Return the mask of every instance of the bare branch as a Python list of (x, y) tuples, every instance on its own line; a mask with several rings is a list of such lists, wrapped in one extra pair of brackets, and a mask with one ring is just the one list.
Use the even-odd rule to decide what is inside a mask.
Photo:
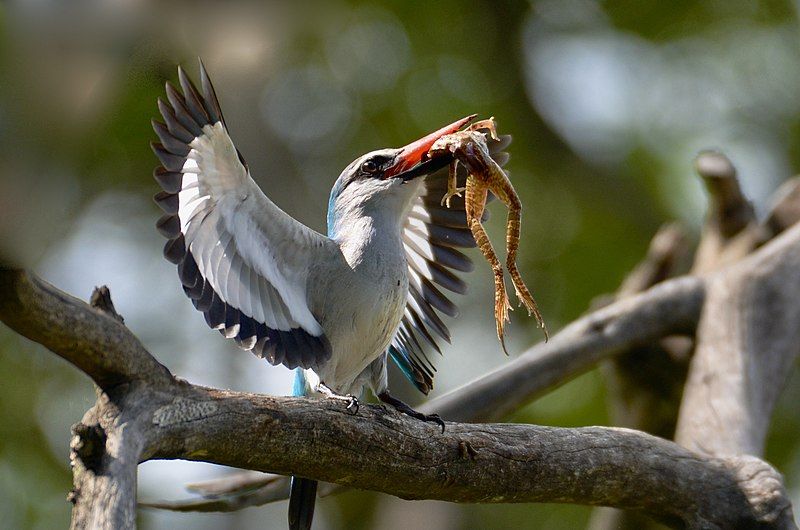
[(186, 489), (209, 498), (214, 496), (225, 495), (271, 485), (277, 481), (285, 477), (281, 475), (251, 471), (244, 471), (233, 474), (229, 474), (215, 479), (186, 484)]
[[(268, 473), (245, 471), (238, 471), (222, 477), (185, 485), (188, 491), (197, 493), (202, 496), (170, 501), (140, 502), (139, 507), (162, 509), (180, 512), (231, 512), (254, 506), (260, 506), (274, 502), (287, 500), (289, 496), (290, 477)], [(318, 485), (317, 496), (322, 497), (348, 490), (348, 488), (334, 484), (323, 482)]]
[(73, 488), (67, 499), (74, 504), (71, 525), (71, 530), (115, 528), (126, 529), (135, 528), (137, 470), (145, 437), (141, 425), (141, 418), (136, 418), (137, 406), (128, 406), (127, 396), (122, 395), (118, 401), (105, 394), (101, 393), (95, 406), (87, 412), (81, 422), (73, 427), (70, 458), (73, 474)]
[(678, 223), (673, 222), (663, 225), (652, 239), (644, 258), (628, 275), (622, 283), (617, 293), (618, 298), (642, 292), (657, 284), (675, 276), (682, 260), (689, 254), (689, 245), (685, 229)]
[(709, 208), (692, 270), (696, 274), (706, 273), (727, 264), (737, 261), (752, 251), (763, 238), (761, 227), (756, 223), (754, 209), (741, 190), (733, 164), (722, 152), (706, 151), (699, 154), (695, 161), (695, 168), (706, 186), (709, 196)]
[(102, 388), (106, 389), (125, 382), (140, 379), (159, 385), (169, 384), (173, 376), (142, 345), (138, 339), (120, 322), (100, 309), (96, 309), (24, 271), (0, 267), (0, 320), (22, 335), (43, 345), (87, 374)]
[[(678, 413), (678, 407), (688, 366), (688, 355), (692, 342), (692, 338), (673, 336), (666, 339), (656, 340), (618, 355), (609, 363), (603, 364), (604, 372), (609, 382), (608, 388), (611, 414), (614, 425), (637, 429), (669, 439), (673, 435)], [(682, 228), (674, 223), (662, 227), (653, 238), (646, 256), (623, 282), (616, 296), (621, 299), (646, 290), (674, 276), (681, 261), (688, 253), (688, 241)]]
[(250, 506), (256, 506), (287, 499), (289, 494), (290, 480), (287, 476), (251, 471), (238, 471), (221, 477), (194, 483), (186, 484), (185, 488), (202, 496), (193, 498), (173, 501), (140, 502), (139, 507), (162, 509), (181, 512), (230, 512), (237, 511)]
[[(348, 413), (337, 403), (232, 393), (194, 387), (153, 412), (159, 440), (149, 451), (152, 457), (194, 459), (285, 474), (293, 474), (388, 493), (409, 499), (427, 498), (459, 502), (567, 502), (641, 509), (699, 527), (700, 521), (715, 521), (722, 527), (747, 520), (773, 521), (785, 516), (785, 503), (778, 474), (762, 462), (759, 474), (747, 477), (739, 475), (739, 461), (705, 460), (672, 443), (636, 431), (598, 427), (570, 429), (504, 424), (448, 424), (444, 434), (431, 426), (376, 406), (365, 406), (356, 416)], [(746, 499), (739, 481), (757, 480), (761, 485), (752, 487), (770, 504), (750, 505), (751, 499)]]
[(783, 183), (773, 195), (772, 204), (770, 211), (764, 223), (767, 239), (771, 238), (789, 228), (800, 220), (800, 177), (795, 177)]
[(621, 300), (574, 321), (545, 343), (537, 344), (519, 357), (499, 369), (425, 404), (420, 410), (437, 413), (445, 418), (457, 421), (492, 421), (502, 418), (547, 391), (590, 369), (602, 359), (673, 333), (693, 333), (704, 300), (704, 286), (702, 278), (683, 277), (660, 284), (644, 293)]
[[(693, 346), (692, 338), (685, 336), (670, 336), (624, 352), (600, 367), (606, 378), (610, 418), (613, 425), (636, 429), (668, 439), (672, 437), (677, 419), (680, 399), (687, 371), (689, 354)], [(641, 292), (660, 282), (675, 276), (689, 253), (688, 239), (682, 227), (675, 222), (661, 227), (652, 240), (644, 258), (625, 279), (615, 295), (620, 298)], [(652, 520), (638, 512), (599, 508), (592, 512), (588, 527), (592, 530), (628, 529), (645, 530), (656, 526)]]
[(706, 223), (713, 226), (720, 236), (726, 240), (733, 238), (755, 220), (755, 215), (752, 205), (743, 194), (736, 175), (736, 170), (732, 163), (723, 153), (715, 151), (704, 151), (699, 154), (695, 160), (695, 168), (705, 184), (710, 198), (710, 207)]
[(106, 285), (95, 288), (90, 298), (90, 304), (92, 307), (100, 310), (119, 321), (120, 323), (124, 324), (124, 318), (118, 314), (116, 310), (110, 295), (110, 291)]
[(694, 450), (713, 455), (748, 454), (761, 455), (775, 401), (800, 352), (800, 306), (797, 302), (797, 294), (800, 290), (800, 225), (795, 225), (737, 265), (724, 270), (710, 278), (709, 293), (698, 328), (698, 343), (684, 394), (676, 437), (678, 442)]

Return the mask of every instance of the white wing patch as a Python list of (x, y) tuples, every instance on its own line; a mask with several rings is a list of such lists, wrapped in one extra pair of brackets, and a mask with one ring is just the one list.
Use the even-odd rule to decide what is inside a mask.
[(183, 94), (167, 83), (168, 104), (159, 100), (159, 109), (166, 123), (154, 122), (153, 126), (162, 143), (152, 145), (163, 165), (153, 174), (164, 190), (156, 196), (156, 201), (166, 213), (156, 225), (169, 240), (164, 249), (166, 258), (176, 264), (184, 289), (212, 328), (218, 329), (241, 346), (267, 358), (272, 364), (282, 363), (289, 367), (313, 367), (331, 357), (331, 347), (309, 304), (306, 290), (311, 266), (325, 260), (335, 260), (341, 255), (336, 244), (293, 219), (270, 201), (253, 180), (227, 132), (213, 89), (201, 64), (202, 95), (179, 68), (179, 77)]
[[(310, 312), (306, 296), (307, 268), (296, 267), (302, 263), (288, 256), (276, 256), (273, 250), (276, 246), (258, 223), (258, 214), (270, 211), (265, 198), (240, 162), (230, 139), (221, 122), (203, 127), (204, 135), (190, 142), (191, 149), (184, 164), (178, 214), (181, 222), (181, 230), (203, 276), (223, 301), (274, 329), (285, 330), (300, 327), (315, 336), (322, 335), (322, 328)], [(303, 249), (301, 240), (295, 245), (281, 245), (282, 249), (294, 250)]]

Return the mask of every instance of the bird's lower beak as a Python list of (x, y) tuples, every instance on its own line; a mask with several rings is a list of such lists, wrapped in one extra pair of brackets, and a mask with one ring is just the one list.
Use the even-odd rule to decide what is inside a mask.
[(431, 173), (447, 165), (449, 161), (447, 157), (443, 157), (428, 161), (427, 153), (436, 141), (443, 136), (454, 133), (474, 119), (476, 115), (472, 115), (463, 118), (401, 148), (392, 165), (384, 171), (384, 178), (401, 178), (405, 181)]

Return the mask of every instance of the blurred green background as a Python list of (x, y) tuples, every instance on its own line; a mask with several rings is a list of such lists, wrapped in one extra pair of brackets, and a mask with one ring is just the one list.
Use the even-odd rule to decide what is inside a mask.
[[(157, 189), (149, 174), (157, 163), (148, 146), (157, 98), (180, 62), (196, 75), (196, 56), (202, 56), (214, 82), (234, 140), (266, 193), (283, 208), (313, 228), (323, 231), (328, 192), (340, 169), (359, 154), (383, 146), (397, 146), (473, 111), (496, 117), (501, 132), (514, 134), (509, 169), (525, 208), (520, 264), (552, 331), (584, 312), (594, 295), (612, 291), (642, 255), (659, 224), (677, 218), (696, 234), (706, 201), (690, 163), (701, 148), (722, 148), (738, 166), (743, 187), (763, 214), (773, 189), (800, 166), (800, 39), (797, 2), (773, 0), (646, 0), (440, 1), (310, 2), (294, 8), (275, 3), (161, 3), (143, 0), (65, 2), (34, 0), (0, 3), (0, 253), (3, 258), (31, 268), (62, 289), (86, 299), (95, 285), (107, 284), (126, 323), (167, 367), (193, 382), (250, 391), (288, 394), (290, 373), (250, 357), (208, 329), (182, 292), (173, 267), (161, 258), (162, 240), (153, 227), (158, 211), (150, 198)], [(3, 528), (65, 528), (69, 515), (68, 429), (94, 401), (91, 382), (60, 359), (0, 326), (0, 509)], [(388, 496), (354, 491), (318, 502), (317, 529), (418, 528), (581, 528), (588, 523), (590, 508), (552, 505), (458, 505), (435, 502), (406, 502)], [(455, 338), (439, 361), (435, 396), (506, 362), (494, 336), (489, 268), (479, 259), (461, 317), (452, 323)], [(515, 414), (514, 421), (570, 426), (608, 423), (603, 377), (595, 370)], [(800, 384), (795, 376), (775, 416), (767, 457), (784, 473), (796, 507), (800, 505)], [(140, 511), (141, 528), (270, 528), (284, 525), (286, 503), (224, 515)], [(150, 462), (140, 467), (140, 499), (181, 499), (183, 483), (229, 472), (214, 466), (181, 462)], [(542, 337), (532, 321), (516, 311), (509, 329), (509, 351), (519, 353)], [(504, 212), (495, 204), (489, 234), (502, 241)], [(393, 389), (415, 403), (421, 398), (394, 375)]]

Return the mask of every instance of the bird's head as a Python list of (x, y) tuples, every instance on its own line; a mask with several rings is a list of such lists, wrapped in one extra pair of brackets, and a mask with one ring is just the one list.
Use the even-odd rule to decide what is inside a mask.
[(335, 183), (331, 192), (328, 213), (328, 233), (335, 238), (336, 226), (341, 222), (347, 222), (347, 218), (353, 216), (388, 216), (399, 221), (417, 194), (416, 180), (447, 165), (450, 161), (448, 157), (444, 156), (429, 160), (427, 154), (432, 145), (442, 136), (456, 132), (472, 120), (475, 116), (467, 116), (401, 148), (389, 148), (377, 150), (366, 154), (356, 159), (345, 168)]

